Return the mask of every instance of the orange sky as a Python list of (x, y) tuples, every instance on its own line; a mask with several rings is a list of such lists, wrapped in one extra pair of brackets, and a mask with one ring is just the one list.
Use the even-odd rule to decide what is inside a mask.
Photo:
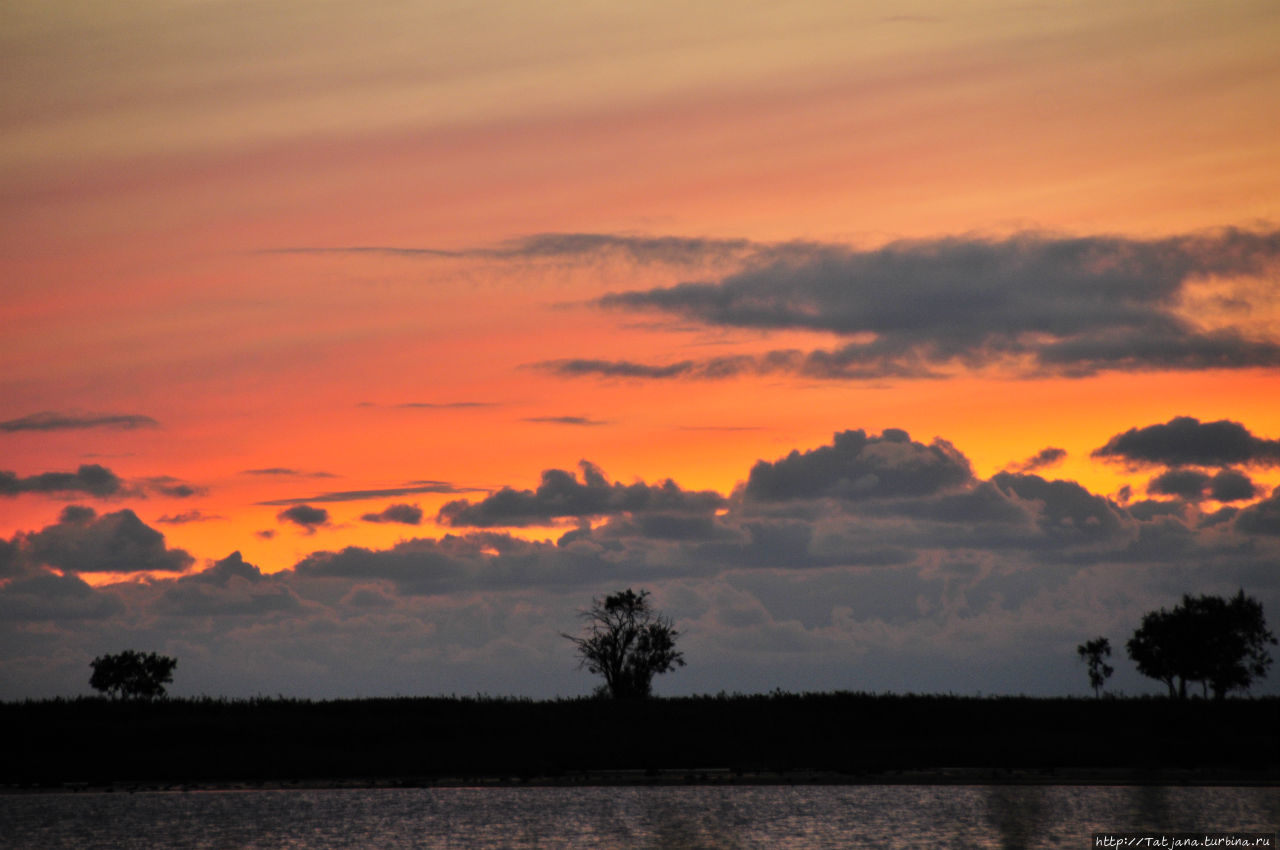
[[(985, 478), (1052, 445), (1069, 453), (1053, 474), (1109, 496), (1129, 482), (1140, 499), (1147, 477), (1088, 457), (1114, 434), (1184, 416), (1237, 421), (1262, 438), (1280, 438), (1280, 382), (1275, 367), (1104, 371), (1089, 377), (1034, 378), (952, 364), (949, 379), (821, 380), (777, 372), (722, 380), (562, 377), (536, 364), (581, 357), (652, 364), (773, 350), (834, 348), (843, 340), (828, 331), (720, 325), (670, 313), (603, 309), (592, 302), (607, 294), (727, 279), (749, 258), (712, 252), (670, 263), (614, 251), (534, 257), (501, 252), (535, 233), (744, 240), (757, 248), (796, 240), (870, 251), (898, 240), (1001, 239), (1020, 232), (1147, 240), (1233, 226), (1268, 233), (1280, 219), (1280, 7), (1265, 2), (905, 3), (672, 4), (478, 3), (466, 7), (378, 2), (50, 3), (19, 0), (0, 9), (0, 324), (0, 422), (44, 412), (149, 416), (157, 425), (0, 432), (0, 468), (23, 478), (98, 462), (132, 484), (171, 477), (197, 489), (184, 499), (151, 492), (93, 503), (102, 511), (129, 507), (203, 564), (237, 550), (268, 573), (289, 568), (312, 551), (441, 534), (430, 522), (446, 493), (326, 503), (332, 522), (309, 535), (278, 520), (276, 500), (441, 480), (467, 492), (536, 486), (540, 472), (593, 460), (614, 480), (662, 481), (728, 494), (757, 461), (821, 445), (842, 429), (906, 428), (917, 441), (950, 440)], [(1236, 301), (1199, 300), (1181, 314), (1276, 342), (1280, 329), (1274, 262), (1265, 273), (1215, 282)], [(43, 528), (82, 493), (32, 493), (0, 499), (2, 536)], [(419, 527), (360, 521), (395, 501), (420, 504), (428, 519)], [(1280, 483), (1274, 467), (1251, 473), (1267, 489)], [(194, 510), (206, 521), (155, 524)], [(289, 476), (245, 474), (270, 467), (296, 470)]]

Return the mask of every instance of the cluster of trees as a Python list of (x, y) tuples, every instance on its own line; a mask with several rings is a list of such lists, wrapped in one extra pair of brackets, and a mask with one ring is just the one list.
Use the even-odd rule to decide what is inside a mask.
[[(1141, 674), (1165, 683), (1171, 698), (1187, 698), (1187, 684), (1199, 682), (1204, 697), (1211, 691), (1215, 699), (1221, 699), (1234, 690), (1247, 691), (1255, 681), (1264, 677), (1273, 660), (1266, 648), (1278, 642), (1267, 628), (1261, 603), (1245, 595), (1242, 588), (1234, 597), (1184, 595), (1180, 604), (1169, 610), (1163, 608), (1145, 614), (1140, 625), (1126, 644), (1127, 653)], [(1114, 669), (1103, 660), (1111, 655), (1109, 639), (1098, 637), (1076, 647), (1079, 657), (1087, 664), (1090, 683), (1097, 696)]]
[[(1265, 676), (1272, 662), (1267, 646), (1278, 643), (1266, 626), (1262, 605), (1240, 591), (1233, 598), (1185, 595), (1177, 607), (1147, 613), (1125, 647), (1141, 674), (1166, 683), (1171, 697), (1186, 698), (1188, 683), (1200, 682), (1203, 695), (1221, 699), (1234, 690), (1248, 690), (1255, 681)], [(679, 635), (671, 621), (652, 608), (648, 591), (628, 589), (593, 600), (592, 606), (581, 614), (586, 623), (581, 636), (563, 635), (575, 645), (581, 667), (605, 679), (596, 693), (616, 699), (648, 698), (655, 676), (685, 665), (683, 654), (675, 648)], [(164, 696), (177, 662), (172, 657), (127, 650), (94, 658), (90, 686), (114, 698), (151, 699)], [(1099, 637), (1077, 646), (1078, 655), (1087, 665), (1090, 684), (1098, 697), (1115, 669), (1104, 660), (1112, 655), (1109, 638)]]

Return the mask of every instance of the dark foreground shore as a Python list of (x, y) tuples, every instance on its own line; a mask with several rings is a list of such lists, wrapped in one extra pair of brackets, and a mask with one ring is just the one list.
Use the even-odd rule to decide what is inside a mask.
[(680, 698), (623, 703), (586, 699), (543, 701), (473, 698), (412, 698), (314, 702), (277, 699), (234, 701), (206, 699), (134, 703), (87, 699), (0, 704), (0, 723), (9, 735), (6, 758), (0, 761), (0, 786), (8, 790), (396, 787), (465, 785), (758, 784), (795, 783), (1280, 784), (1280, 699), (1175, 702), (1165, 699), (1062, 699), (884, 696), (838, 693)]

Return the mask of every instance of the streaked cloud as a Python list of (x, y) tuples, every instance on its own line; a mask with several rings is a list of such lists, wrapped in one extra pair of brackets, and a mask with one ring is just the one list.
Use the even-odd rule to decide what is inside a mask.
[(564, 416), (554, 416), (526, 417), (521, 421), (533, 423), (596, 427), (611, 424), (608, 420), (598, 420), (583, 416), (566, 415)]
[(609, 309), (662, 312), (709, 326), (775, 331), (818, 331), (849, 339), (842, 346), (806, 351), (779, 349), (756, 354), (652, 364), (602, 358), (562, 358), (537, 364), (557, 374), (631, 378), (717, 378), (779, 373), (830, 380), (941, 377), (959, 370), (997, 369), (1011, 374), (1081, 377), (1107, 371), (1231, 369), (1280, 366), (1280, 341), (1251, 327), (1229, 323), (1206, 328), (1181, 310), (1192, 285), (1210, 276), (1235, 277), (1264, 275), (1280, 261), (1280, 231), (1226, 229), (1154, 240), (1107, 236), (1070, 237), (1025, 233), (998, 240), (966, 237), (896, 242), (871, 251), (836, 245), (790, 245), (782, 258), (760, 258), (723, 279), (605, 295), (596, 303)]
[(446, 482), (434, 481), (416, 481), (408, 485), (399, 487), (376, 489), (327, 492), (305, 497), (292, 497), (258, 502), (257, 504), (266, 506), (299, 505), (311, 502), (320, 502), (324, 503), (358, 501), (425, 493), (452, 494), (469, 492), (469, 488), (458, 488)]
[(32, 414), (19, 418), (0, 422), (0, 431), (10, 432), (29, 431), (47, 431), (104, 428), (122, 429), (129, 430), (143, 428), (158, 427), (159, 423), (151, 417), (137, 414), (83, 414), (50, 412), (46, 411)]
[(97, 464), (84, 464), (74, 472), (48, 472), (19, 478), (14, 472), (0, 471), (0, 496), (15, 496), (28, 493), (59, 494), (70, 494), (81, 493), (103, 498), (119, 495), (127, 491), (124, 481), (109, 469)]

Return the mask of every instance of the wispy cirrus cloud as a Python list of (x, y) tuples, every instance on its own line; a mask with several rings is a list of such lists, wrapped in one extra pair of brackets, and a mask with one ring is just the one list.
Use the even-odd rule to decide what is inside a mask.
[(131, 429), (159, 427), (158, 421), (151, 417), (137, 414), (73, 413), (62, 413), (45, 411), (18, 418), (0, 422), (0, 431), (8, 432), (69, 430), (99, 428)]
[(593, 419), (585, 416), (565, 415), (561, 416), (526, 417), (520, 421), (543, 424), (553, 424), (575, 426), (596, 427), (611, 424), (609, 421)]
[(293, 497), (257, 502), (258, 505), (267, 506), (301, 505), (312, 502), (325, 503), (359, 501), (424, 493), (457, 494), (473, 491), (473, 488), (459, 488), (447, 482), (435, 481), (418, 481), (405, 486), (377, 489), (338, 491), (326, 492), (304, 497)]

